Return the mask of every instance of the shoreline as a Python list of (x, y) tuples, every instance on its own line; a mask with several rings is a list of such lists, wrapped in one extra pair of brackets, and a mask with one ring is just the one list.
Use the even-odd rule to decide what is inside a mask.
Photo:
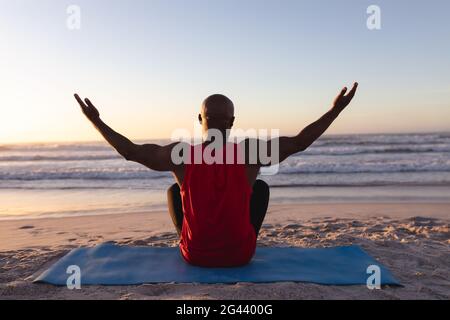
[[(19, 191), (15, 189), (0, 189), (0, 221), (57, 218), (92, 216), (92, 215), (129, 214), (144, 212), (154, 213), (166, 210), (167, 205), (166, 194), (166, 188), (156, 189), (100, 189), (23, 189)], [(286, 205), (301, 205), (366, 204), (392, 204), (401, 203), (405, 204), (414, 203), (425, 205), (443, 204), (450, 204), (450, 186), (418, 187), (380, 186), (367, 186), (363, 188), (355, 187), (321, 187), (271, 187), (269, 206)]]
[[(450, 211), (447, 213), (444, 208), (450, 208), (450, 201), (431, 201), (427, 200), (420, 201), (398, 200), (383, 200), (382, 202), (368, 201), (364, 200), (356, 201), (345, 200), (339, 201), (328, 200), (322, 201), (305, 201), (301, 203), (297, 203), (290, 201), (279, 201), (275, 204), (269, 204), (269, 208), (274, 207), (275, 211), (279, 211), (275, 208), (285, 206), (304, 206), (314, 208), (314, 207), (331, 206), (361, 206), (365, 205), (370, 206), (392, 206), (412, 204), (420, 206), (431, 207), (432, 213), (429, 217), (436, 217), (443, 218), (450, 217)], [(119, 211), (111, 213), (67, 213), (46, 214), (33, 216), (34, 215), (13, 216), (0, 216), (0, 224), (3, 222), (13, 221), (32, 222), (37, 220), (56, 219), (85, 218), (83, 217), (102, 217), (122, 215), (145, 214), (157, 214), (155, 215), (164, 214), (165, 210), (160, 208), (162, 206), (158, 206), (147, 210), (142, 209), (130, 211)], [(110, 212), (114, 210), (106, 210)]]

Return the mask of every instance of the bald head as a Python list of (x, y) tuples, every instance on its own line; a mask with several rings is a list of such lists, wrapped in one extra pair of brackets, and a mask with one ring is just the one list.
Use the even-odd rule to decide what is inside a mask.
[(218, 129), (223, 132), (227, 129), (231, 129), (234, 121), (234, 106), (232, 101), (227, 97), (223, 95), (219, 94), (215, 94), (206, 98), (203, 102), (201, 108), (201, 112), (199, 115), (199, 120), (202, 125), (204, 131), (211, 129)]
[(232, 101), (227, 97), (223, 95), (219, 94), (215, 94), (208, 97), (204, 100), (202, 104), (201, 113), (210, 114), (220, 114), (225, 116), (234, 117), (234, 106)]

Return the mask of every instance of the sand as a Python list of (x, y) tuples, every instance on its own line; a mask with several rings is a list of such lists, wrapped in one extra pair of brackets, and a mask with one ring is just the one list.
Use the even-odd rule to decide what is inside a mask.
[(81, 246), (91, 246), (107, 241), (114, 241), (119, 244), (159, 246), (177, 246), (178, 239), (167, 212), (154, 212), (111, 215), (0, 221), (0, 299), (450, 299), (450, 203), (343, 203), (303, 204), (279, 204), (271, 205), (258, 240), (258, 246), (285, 246), (318, 247), (357, 244), (390, 269), (405, 287), (386, 286), (379, 290), (370, 290), (365, 286), (327, 286), (304, 283), (287, 282), (266, 284), (243, 283), (206, 285), (202, 284), (150, 284), (135, 286), (84, 286), (80, 291), (43, 284), (33, 284), (32, 280), (49, 266), (74, 248)]

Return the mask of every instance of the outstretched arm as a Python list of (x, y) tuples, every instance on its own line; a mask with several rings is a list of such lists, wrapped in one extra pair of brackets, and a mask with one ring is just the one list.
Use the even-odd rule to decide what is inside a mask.
[(75, 93), (75, 97), (85, 115), (112, 147), (127, 160), (137, 162), (142, 164), (153, 170), (162, 171), (175, 171), (176, 167), (171, 160), (171, 153), (172, 149), (176, 143), (165, 146), (161, 146), (154, 144), (149, 144), (139, 145), (134, 143), (127, 138), (115, 131), (102, 121), (96, 107), (95, 107), (87, 97), (84, 101)]
[(355, 81), (351, 90), (346, 94), (348, 88), (344, 87), (338, 96), (334, 100), (332, 108), (316, 121), (307, 126), (297, 135), (293, 137), (280, 137), (279, 146), (280, 157), (279, 162), (284, 160), (291, 155), (305, 150), (322, 135), (351, 101), (355, 95), (358, 85)]

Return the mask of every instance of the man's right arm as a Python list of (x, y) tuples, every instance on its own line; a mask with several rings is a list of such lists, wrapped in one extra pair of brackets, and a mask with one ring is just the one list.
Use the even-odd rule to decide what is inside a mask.
[(139, 163), (153, 170), (160, 171), (169, 171), (176, 172), (183, 168), (180, 164), (175, 164), (172, 160), (172, 150), (178, 143), (178, 142), (163, 146), (155, 144), (146, 144), (140, 145), (134, 143), (124, 136), (115, 131), (100, 119), (99, 113), (95, 106), (91, 103), (89, 99), (81, 100), (79, 96), (75, 94), (75, 97), (81, 107), (83, 112), (99, 132), (112, 147), (127, 160)]

